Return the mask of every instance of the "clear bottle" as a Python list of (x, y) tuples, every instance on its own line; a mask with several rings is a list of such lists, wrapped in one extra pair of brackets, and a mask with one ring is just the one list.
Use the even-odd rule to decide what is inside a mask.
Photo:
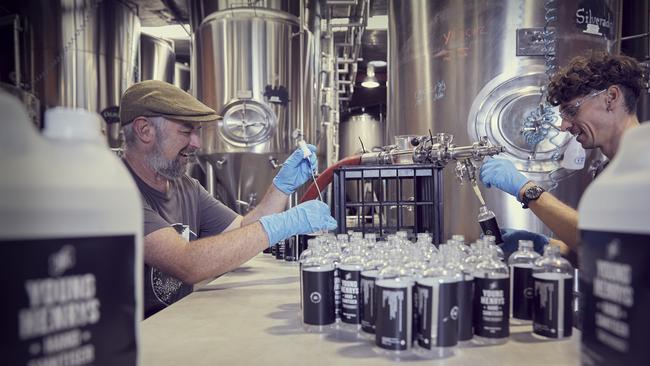
[(339, 274), (341, 281), (341, 309), (340, 316), (342, 329), (352, 331), (356, 334), (361, 327), (360, 287), (361, 273), (364, 268), (364, 259), (362, 249), (363, 240), (355, 237), (349, 246), (349, 254), (343, 258), (339, 266)]
[(482, 260), (477, 264), (473, 274), (475, 287), (474, 298), (474, 317), (473, 321), (474, 335), (473, 342), (480, 344), (501, 344), (506, 342), (509, 335), (509, 275), (508, 266), (500, 260), (497, 253), (487, 246), (482, 254)]
[(301, 269), (301, 299), (302, 319), (303, 329), (307, 332), (315, 332), (320, 333), (330, 331), (333, 327), (336, 321), (335, 284), (335, 272), (336, 268), (334, 264), (325, 254), (320, 246), (315, 243), (316, 239), (311, 239), (308, 244), (313, 249), (312, 254), (301, 259), (300, 267)]
[(407, 275), (402, 262), (402, 253), (396, 249), (392, 249), (389, 254), (388, 264), (379, 271), (375, 284), (376, 307), (375, 332), (375, 344), (378, 348), (378, 352), (393, 359), (398, 359), (408, 356), (411, 352), (413, 340), (413, 330), (412, 326), (413, 310), (413, 280)]
[(424, 271), (421, 278), (416, 280), (414, 291), (414, 298), (416, 310), (413, 319), (413, 326), (415, 330), (417, 344), (414, 350), (419, 356), (427, 358), (443, 358), (453, 354), (453, 349), (458, 343), (459, 296), (458, 291), (463, 276), (457, 267), (443, 265), (453, 254), (453, 249), (450, 247), (440, 252), (446, 256), (430, 262), (428, 267)]
[(334, 277), (335, 275), (334, 285), (335, 313), (338, 322), (340, 320), (341, 302), (341, 282), (339, 272), (339, 265), (343, 256), (339, 241), (334, 237), (327, 237), (325, 242), (324, 249), (324, 256), (327, 260), (329, 262), (333, 264), (335, 268)]
[(384, 259), (380, 250), (376, 250), (372, 252), (367, 252), (364, 261), (364, 268), (361, 273), (360, 285), (361, 317), (361, 335), (366, 338), (374, 340), (376, 311), (375, 306), (375, 283), (379, 272), (386, 264)]
[(474, 279), (473, 274), (475, 270), (476, 263), (471, 260), (466, 260), (470, 257), (465, 257), (463, 252), (459, 251), (447, 261), (446, 265), (451, 268), (456, 268), (461, 274), (461, 280), (458, 291), (459, 318), (458, 323), (458, 338), (460, 344), (466, 344), (473, 338), (474, 284)]
[(308, 261), (316, 254), (321, 255), (320, 248), (320, 243), (321, 241), (317, 238), (313, 238), (307, 240), (308, 247), (301, 253), (298, 260), (300, 279), (300, 307), (298, 317), (301, 323), (303, 311), (302, 307), (303, 303), (302, 278), (302, 264)]
[(559, 338), (570, 337), (572, 333), (573, 315), (572, 307), (573, 297), (573, 278), (574, 270), (570, 263), (560, 255), (559, 247), (547, 245), (542, 256), (535, 261), (533, 270), (534, 286), (533, 319), (533, 330), (534, 334), (550, 338)]
[(534, 261), (541, 256), (534, 251), (534, 246), (532, 241), (528, 240), (520, 240), (518, 244), (518, 250), (511, 254), (508, 260), (508, 264), (510, 268), (510, 323), (516, 325), (530, 324), (532, 320), (534, 285), (532, 274)]
[(503, 242), (500, 231), (495, 214), (484, 205), (479, 207), (478, 221), (484, 235), (491, 235), (495, 237), (495, 244), (502, 244)]

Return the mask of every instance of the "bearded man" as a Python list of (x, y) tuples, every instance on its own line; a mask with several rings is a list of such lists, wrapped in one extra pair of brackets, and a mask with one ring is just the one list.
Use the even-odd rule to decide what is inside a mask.
[[(301, 150), (297, 149), (285, 162), (261, 201), (254, 210), (242, 217), (211, 196), (196, 180), (185, 174), (187, 167), (200, 147), (200, 128), (221, 118), (216, 112), (179, 88), (161, 81), (148, 80), (134, 85), (121, 96), (120, 117), (125, 140), (124, 162), (131, 172), (141, 194), (144, 213), (144, 250), (145, 318), (153, 314), (192, 292), (193, 284), (220, 275), (237, 267), (268, 247), (291, 236), (336, 228), (336, 221), (331, 217), (329, 206), (319, 201), (309, 201), (285, 211), (289, 197), (295, 190), (312, 177), (312, 169), (317, 166), (316, 153), (305, 159)], [(313, 153), (317, 148), (308, 144)]]

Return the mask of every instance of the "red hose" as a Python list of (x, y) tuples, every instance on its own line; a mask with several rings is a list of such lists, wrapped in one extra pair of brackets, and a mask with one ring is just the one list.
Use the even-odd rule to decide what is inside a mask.
[[(342, 166), (347, 165), (361, 165), (361, 155), (357, 155), (344, 158), (328, 168), (320, 174), (316, 180), (316, 184), (318, 184), (318, 188), (322, 191), (330, 184), (333, 178), (334, 170)], [(318, 189), (313, 181), (302, 197), (300, 203), (318, 198)]]

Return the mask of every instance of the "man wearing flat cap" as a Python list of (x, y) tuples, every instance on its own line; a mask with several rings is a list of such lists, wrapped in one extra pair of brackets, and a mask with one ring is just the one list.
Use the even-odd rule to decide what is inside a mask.
[[(242, 217), (215, 199), (194, 179), (185, 174), (187, 166), (200, 147), (200, 130), (202, 125), (220, 119), (216, 112), (179, 88), (165, 82), (150, 80), (133, 85), (122, 96), (120, 107), (120, 118), (125, 139), (124, 161), (131, 172), (141, 194), (144, 212), (145, 318), (153, 314), (190, 293), (193, 284), (220, 275), (237, 267), (268, 247), (290, 236), (334, 229), (337, 223), (330, 215), (328, 206), (320, 201), (309, 201), (285, 211), (289, 195), (311, 178), (312, 167), (316, 167), (316, 155), (312, 154), (309, 159), (304, 159), (302, 151), (298, 149), (287, 159), (263, 198), (254, 210)], [(309, 146), (315, 153), (315, 146)]]

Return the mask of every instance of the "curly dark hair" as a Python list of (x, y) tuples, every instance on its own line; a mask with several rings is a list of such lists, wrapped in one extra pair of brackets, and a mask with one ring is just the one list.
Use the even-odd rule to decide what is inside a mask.
[(551, 79), (548, 86), (547, 100), (551, 105), (556, 106), (568, 102), (577, 97), (584, 96), (594, 91), (605, 89), (612, 85), (619, 85), (623, 91), (626, 110), (631, 114), (636, 113), (636, 105), (641, 91), (644, 86), (644, 70), (638, 61), (633, 58), (622, 55), (614, 55), (604, 52), (596, 52), (587, 57), (583, 56), (574, 57), (567, 66), (562, 68)]

